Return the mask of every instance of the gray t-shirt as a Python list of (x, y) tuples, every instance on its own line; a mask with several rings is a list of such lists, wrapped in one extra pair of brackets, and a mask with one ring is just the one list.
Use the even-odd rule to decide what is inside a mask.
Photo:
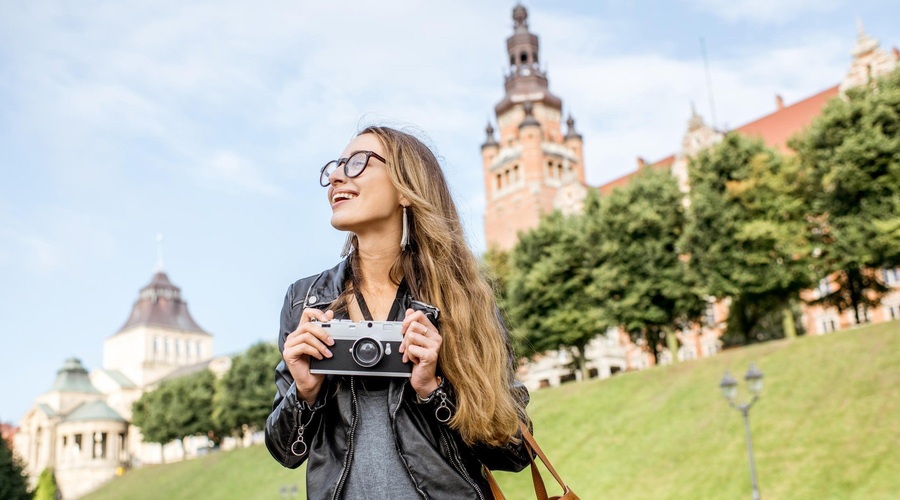
[(392, 432), (389, 411), (387, 390), (366, 390), (363, 384), (359, 384), (357, 394), (359, 418), (353, 439), (354, 452), (343, 497), (347, 500), (381, 500), (389, 498), (393, 500), (416, 500), (420, 498), (406, 468), (402, 462)]

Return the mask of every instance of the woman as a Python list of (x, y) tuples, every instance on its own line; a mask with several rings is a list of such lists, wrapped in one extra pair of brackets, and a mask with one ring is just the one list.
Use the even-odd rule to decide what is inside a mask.
[[(345, 251), (347, 258), (331, 270), (298, 281), (288, 288), (281, 317), (280, 348), (284, 358), (276, 369), (277, 396), (266, 426), (266, 443), (271, 454), (285, 467), (295, 468), (307, 461), (307, 496), (313, 499), (492, 498), (481, 468), (518, 471), (531, 463), (518, 433), (518, 420), (526, 420), (527, 390), (513, 378), (513, 360), (507, 334), (500, 321), (491, 288), (480, 273), (478, 263), (465, 242), (459, 217), (438, 161), (428, 147), (407, 133), (384, 127), (367, 127), (352, 140), (339, 159), (325, 165), (319, 179), (328, 190), (334, 228), (351, 233)], [(310, 373), (310, 359), (330, 359), (333, 341), (321, 324), (333, 319), (402, 321), (403, 340), (398, 351), (413, 365), (410, 378), (321, 375)], [(441, 320), (433, 322), (423, 311), (411, 308), (414, 300), (437, 306)]]

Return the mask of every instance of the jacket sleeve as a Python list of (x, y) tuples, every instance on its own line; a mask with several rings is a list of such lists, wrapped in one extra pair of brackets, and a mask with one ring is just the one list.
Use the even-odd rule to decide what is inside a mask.
[[(518, 472), (530, 465), (531, 459), (521, 432), (517, 432), (516, 439), (506, 445), (498, 447), (480, 443), (473, 446), (473, 450), (483, 465), (492, 470)], [(532, 429), (532, 425), (524, 411), (530, 400), (530, 396), (528, 390), (520, 381), (514, 380), (511, 385), (511, 390), (523, 413), (518, 417)]]
[[(286, 468), (297, 468), (305, 461), (309, 453), (310, 439), (315, 434), (322, 421), (320, 409), (325, 405), (327, 389), (324, 382), (313, 407), (298, 397), (296, 385), (283, 359), (275, 368), (275, 380), (276, 392), (272, 411), (266, 420), (265, 437), (266, 446), (273, 457)], [(280, 331), (278, 340), (279, 350), (283, 353), (285, 340), (288, 335), (295, 330), (299, 321), (299, 315), (294, 314), (294, 288), (293, 284), (287, 292), (281, 314)]]
[[(503, 446), (492, 446), (482, 443), (477, 443), (471, 446), (471, 450), (481, 463), (492, 470), (498, 470), (518, 472), (530, 464), (531, 460), (524, 440), (519, 432), (514, 440)], [(501, 330), (505, 338), (508, 354), (508, 365), (510, 384), (510, 390), (520, 412), (519, 419), (527, 424), (530, 430), (532, 426), (525, 409), (530, 401), (530, 395), (528, 389), (519, 381), (515, 379), (516, 358), (504, 323), (498, 312), (498, 317), (500, 321)], [(445, 378), (440, 387), (424, 403), (433, 409), (435, 418), (440, 422), (445, 424), (456, 411), (456, 393), (452, 385)]]

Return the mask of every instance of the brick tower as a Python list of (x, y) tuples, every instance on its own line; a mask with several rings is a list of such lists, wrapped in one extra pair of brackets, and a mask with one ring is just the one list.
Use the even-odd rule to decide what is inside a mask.
[(487, 246), (507, 250), (516, 244), (518, 232), (535, 227), (542, 215), (557, 210), (570, 213), (580, 210), (587, 191), (584, 174), (582, 137), (575, 131), (573, 118), (569, 115), (566, 134), (561, 133), (562, 101), (549, 91), (546, 72), (539, 66), (539, 38), (528, 30), (526, 9), (520, 4), (513, 9), (514, 33), (507, 40), (510, 67), (505, 77), (505, 96), (495, 107), (496, 119), (499, 131), (499, 140), (494, 139), (494, 127), (488, 122), (486, 140), (482, 147), (486, 199), (485, 226)]

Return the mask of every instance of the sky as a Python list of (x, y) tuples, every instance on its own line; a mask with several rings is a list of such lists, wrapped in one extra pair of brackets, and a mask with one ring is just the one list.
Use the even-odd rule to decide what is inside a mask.
[[(512, 1), (425, 2), (410, 0), (311, 2), (305, 0), (266, 2), (161, 0), (125, 2), (0, 0), (0, 381), (0, 420), (18, 422), (41, 392), (48, 391), (65, 359), (78, 356), (89, 370), (102, 366), (102, 343), (124, 324), (140, 289), (150, 281), (158, 261), (157, 234), (163, 234), (163, 268), (185, 297), (195, 321), (214, 336), (215, 354), (236, 354), (259, 340), (275, 341), (281, 304), (289, 283), (335, 265), (345, 236), (329, 226), (330, 208), (317, 178), (320, 167), (337, 156), (359, 128), (383, 123), (412, 130), (436, 150), (451, 184), (473, 250), (482, 253), (484, 193), (480, 149), (495, 104), (502, 99), (507, 37), (512, 34)], [(766, 0), (572, 1), (526, 0), (529, 28), (540, 37), (540, 55), (551, 86), (583, 136), (587, 181), (596, 186), (635, 170), (638, 155), (652, 161), (677, 152), (693, 106), (708, 123), (727, 130), (775, 111), (777, 93), (788, 105), (839, 83), (848, 68), (859, 22), (887, 49), (900, 45), (900, 4), (892, 0)], [(701, 40), (708, 56), (709, 78), (705, 75)]]

